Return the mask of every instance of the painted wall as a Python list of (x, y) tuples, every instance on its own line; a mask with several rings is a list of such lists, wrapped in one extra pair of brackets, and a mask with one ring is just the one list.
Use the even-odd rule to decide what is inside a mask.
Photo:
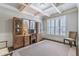
[(70, 31), (77, 31), (78, 29), (78, 12), (75, 12), (73, 13), (65, 15), (67, 16), (67, 29), (68, 33)]
[(78, 57), (79, 55), (79, 4), (77, 4), (78, 10), (78, 41), (77, 39), (78, 43), (77, 41), (78, 47)]

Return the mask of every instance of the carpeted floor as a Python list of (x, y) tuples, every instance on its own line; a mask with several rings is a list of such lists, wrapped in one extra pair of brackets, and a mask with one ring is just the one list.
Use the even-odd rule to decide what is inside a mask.
[(33, 44), (27, 47), (22, 48), (15, 51), (13, 55), (14, 55), (17, 56), (15, 55), (28, 56), (76, 56), (76, 47), (71, 47), (68, 45), (62, 44), (60, 43), (47, 40), (44, 40), (38, 43), (34, 44)]

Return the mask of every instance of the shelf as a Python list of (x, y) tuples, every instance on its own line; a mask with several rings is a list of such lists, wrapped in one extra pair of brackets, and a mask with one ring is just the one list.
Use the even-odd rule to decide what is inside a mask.
[(25, 35), (15, 35), (18, 36), (31, 36), (31, 34), (27, 34)]
[(16, 27), (16, 29), (22, 29), (24, 27)]

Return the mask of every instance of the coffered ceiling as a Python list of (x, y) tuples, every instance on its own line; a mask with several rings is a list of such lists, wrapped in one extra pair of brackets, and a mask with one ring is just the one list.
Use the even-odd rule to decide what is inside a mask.
[(69, 9), (75, 8), (76, 7), (76, 3), (5, 3), (8, 5), (12, 7), (17, 9), (19, 11), (23, 13), (24, 13), (35, 16), (37, 15), (46, 16), (50, 17), (52, 14), (56, 14), (56, 13), (60, 14), (64, 12), (62, 11), (65, 11)]

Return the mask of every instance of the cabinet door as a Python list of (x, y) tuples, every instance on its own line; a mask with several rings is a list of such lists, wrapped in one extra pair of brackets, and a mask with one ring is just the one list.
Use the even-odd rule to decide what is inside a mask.
[(30, 43), (29, 38), (30, 40), (29, 36), (25, 36), (27, 37), (24, 37), (24, 42), (25, 46), (29, 45)]
[(22, 47), (23, 47), (23, 36), (16, 36), (14, 40), (14, 47), (13, 45), (14, 49), (16, 49)]
[(22, 33), (22, 32), (23, 20), (17, 18), (15, 21), (15, 25), (14, 23), (15, 27), (15, 31), (16, 35), (21, 35)]

